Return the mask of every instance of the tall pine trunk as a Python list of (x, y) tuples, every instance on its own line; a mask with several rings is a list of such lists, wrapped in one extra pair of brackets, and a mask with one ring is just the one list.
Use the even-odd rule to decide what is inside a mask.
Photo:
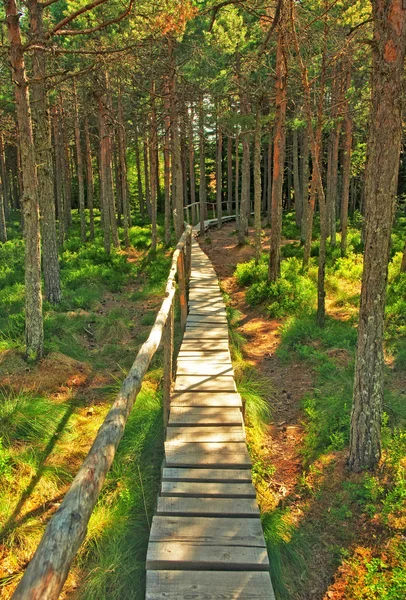
[(221, 127), (217, 124), (216, 157), (216, 204), (217, 212), (218, 228), (222, 228), (222, 151), (223, 137)]
[(80, 222), (81, 242), (86, 243), (86, 226), (85, 203), (84, 178), (83, 169), (83, 160), (81, 144), (80, 129), (79, 115), (76, 84), (74, 84), (74, 123), (75, 133), (76, 155), (76, 159), (78, 183), (79, 203)]
[(280, 276), (280, 262), (281, 258), (280, 251), (282, 227), (282, 198), (284, 174), (286, 135), (285, 122), (286, 116), (287, 94), (287, 70), (285, 52), (285, 19), (283, 14), (285, 9), (282, 1), (281, 16), (278, 28), (278, 36), (276, 56), (276, 84), (275, 117), (273, 167), (272, 195), (271, 202), (271, 229), (268, 280), (273, 283)]
[(155, 82), (152, 81), (150, 91), (151, 112), (150, 119), (150, 144), (149, 148), (150, 152), (150, 171), (151, 193), (151, 252), (156, 252), (157, 242), (157, 165), (156, 161), (157, 139), (157, 123), (155, 101)]
[(227, 214), (230, 215), (232, 214), (233, 190), (232, 180), (233, 174), (232, 161), (233, 157), (232, 142), (232, 137), (228, 135), (227, 140)]
[(131, 214), (128, 193), (127, 165), (126, 154), (126, 141), (124, 121), (123, 112), (122, 91), (120, 86), (118, 96), (118, 136), (119, 158), (119, 183), (121, 191), (121, 196), (123, 215), (123, 223), (125, 247), (128, 249), (130, 245), (129, 233), (129, 229), (131, 226)]
[(402, 134), (402, 101), (404, 65), (406, 49), (406, 12), (403, 6), (403, 0), (373, 0), (374, 38), (372, 48), (372, 78), (370, 123), (365, 176), (365, 190), (366, 212), (364, 265), (362, 283), (355, 369), (353, 404), (351, 419), (349, 463), (350, 470), (357, 471), (366, 468), (373, 468), (378, 464), (381, 454), (381, 426), (383, 395), (383, 348), (384, 314), (392, 224), (394, 215)]
[[(53, 165), (51, 141), (51, 126), (49, 112), (49, 104), (46, 83), (46, 55), (45, 48), (38, 42), (33, 51), (33, 74), (30, 98), (36, 160), (37, 164), (38, 194), (41, 218), (42, 268), (44, 276), (44, 284), (45, 296), (48, 301), (55, 304), (59, 303), (62, 298), (57, 240), (53, 172)], [(37, 0), (30, 0), (28, 5), (30, 20), (30, 32), (35, 40), (44, 40), (43, 9)]]
[(94, 240), (95, 231), (94, 226), (94, 183), (93, 178), (92, 155), (90, 137), (88, 118), (86, 114), (84, 122), (85, 138), (86, 177), (87, 207), (89, 211), (90, 227), (90, 239)]
[(205, 154), (205, 142), (204, 119), (203, 99), (200, 99), (199, 104), (199, 159), (200, 173), (199, 194), (200, 216), (200, 235), (204, 235), (204, 225), (206, 205), (206, 177)]
[(292, 134), (293, 138), (293, 145), (292, 149), (293, 157), (293, 172), (294, 194), (295, 211), (296, 223), (297, 227), (301, 229), (302, 222), (303, 216), (303, 200), (299, 172), (299, 159), (298, 136), (298, 131), (295, 127)]
[(195, 157), (194, 138), (193, 117), (194, 119), (193, 107), (191, 106), (190, 110), (190, 114), (188, 120), (188, 139), (189, 161), (190, 194), (190, 203), (192, 204), (191, 213), (191, 219), (192, 225), (196, 225), (196, 191), (195, 168)]
[(255, 257), (257, 265), (261, 256), (261, 235), (262, 231), (261, 222), (261, 195), (262, 197), (261, 188), (261, 134), (260, 111), (260, 107), (257, 105), (254, 142), (254, 217), (255, 239)]
[(54, 172), (55, 178), (55, 185), (56, 201), (58, 224), (58, 235), (59, 245), (62, 246), (65, 239), (65, 221), (64, 198), (64, 180), (63, 175), (64, 163), (62, 155), (63, 150), (62, 146), (61, 135), (59, 124), (58, 109), (55, 107), (52, 113), (52, 123), (54, 148), (55, 164)]
[[(342, 168), (343, 172), (342, 185), (341, 212), (341, 256), (344, 257), (347, 251), (347, 240), (348, 218), (351, 169), (352, 135), (352, 121), (350, 111), (349, 100), (346, 98), (344, 110), (344, 144), (343, 163)], [(351, 70), (348, 66), (346, 86), (347, 92), (351, 83)]]
[(9, 52), (11, 66), (13, 71), (13, 78), (19, 135), (24, 193), (22, 197), (22, 203), (24, 222), (25, 256), (25, 327), (27, 356), (31, 359), (39, 359), (43, 353), (43, 344), (44, 338), (43, 327), (41, 281), (41, 261), (39, 211), (36, 164), (30, 107), (29, 96), (19, 22), (21, 14), (18, 10), (15, 0), (6, 0), (5, 5), (10, 48)]

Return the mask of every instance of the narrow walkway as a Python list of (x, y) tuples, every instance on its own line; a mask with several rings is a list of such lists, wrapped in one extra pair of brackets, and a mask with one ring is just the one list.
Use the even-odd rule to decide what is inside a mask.
[(192, 266), (189, 299), (189, 311), (184, 338), (177, 360), (177, 375), (173, 392), (165, 448), (165, 460), (156, 515), (153, 519), (147, 555), (147, 577), (146, 600), (217, 600), (274, 600), (269, 573), (269, 562), (251, 475), (251, 464), (246, 445), (241, 409), (241, 399), (236, 389), (228, 342), (228, 328), (224, 303), (216, 274), (209, 259), (193, 239), (192, 248)]

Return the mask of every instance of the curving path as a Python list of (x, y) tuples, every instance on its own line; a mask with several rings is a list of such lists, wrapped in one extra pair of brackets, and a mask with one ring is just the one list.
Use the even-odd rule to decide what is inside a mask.
[(236, 388), (229, 350), (226, 312), (217, 277), (210, 261), (194, 239), (192, 245), (192, 262), (189, 297), (189, 310), (184, 337), (177, 360), (177, 372), (171, 403), (165, 446), (165, 458), (156, 514), (153, 519), (146, 561), (147, 575), (146, 600), (274, 600), (269, 571), (269, 562), (251, 475), (251, 464), (246, 445), (241, 400)]

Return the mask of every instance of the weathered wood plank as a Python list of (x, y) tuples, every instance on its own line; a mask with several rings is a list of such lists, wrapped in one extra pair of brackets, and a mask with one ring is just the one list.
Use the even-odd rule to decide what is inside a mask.
[(188, 569), (195, 570), (253, 570), (262, 571), (269, 570), (269, 562), (267, 552), (265, 548), (221, 546), (171, 542), (159, 543), (151, 542), (148, 547), (146, 569), (168, 569), (181, 570)]
[(227, 323), (227, 319), (226, 316), (213, 314), (204, 315), (198, 314), (197, 315), (189, 314), (187, 321), (187, 323)]
[(190, 351), (209, 352), (215, 352), (217, 356), (221, 352), (229, 352), (229, 347), (228, 340), (224, 339), (214, 340), (201, 340), (191, 339), (189, 340), (184, 340), (180, 349), (180, 352)]
[(168, 427), (166, 442), (245, 442), (245, 435), (242, 426), (204, 427), (192, 427), (194, 426), (184, 427)]
[(240, 409), (236, 408), (229, 408), (225, 411), (224, 408), (211, 407), (207, 408), (200, 407), (196, 408), (186, 407), (180, 407), (172, 406), (168, 426), (199, 426), (210, 425), (215, 426), (234, 425), (238, 425), (242, 424), (242, 414)]
[(208, 322), (187, 322), (186, 329), (187, 333), (191, 333), (196, 332), (200, 339), (203, 337), (210, 339), (214, 333), (216, 336), (220, 333), (228, 337), (228, 324), (223, 322), (224, 323)]
[(229, 483), (250, 482), (252, 481), (252, 473), (250, 469), (238, 469), (194, 468), (186, 468), (164, 467), (162, 471), (162, 481), (174, 481), (197, 482), (225, 482)]
[(233, 376), (234, 372), (231, 363), (222, 363), (206, 361), (208, 362), (196, 361), (177, 361), (177, 371), (178, 375), (195, 375), (199, 374), (204, 375), (229, 375)]
[(224, 571), (186, 571), (164, 570), (156, 571), (148, 570), (147, 575), (147, 589), (146, 600), (275, 600), (269, 574), (265, 572), (237, 571), (230, 572)]
[(197, 393), (195, 392), (181, 392), (172, 394), (171, 407), (175, 406), (206, 407), (242, 407), (242, 403), (240, 395), (234, 392), (214, 392), (210, 393), (202, 392)]
[(150, 538), (152, 542), (180, 542), (205, 544), (243, 546), (266, 547), (260, 519), (244, 519), (213, 517), (203, 517), (153, 516)]
[(173, 497), (158, 497), (157, 514), (163, 516), (168, 515), (189, 516), (193, 515), (202, 517), (207, 516), (217, 516), (243, 518), (259, 518), (259, 511), (257, 503), (255, 499), (245, 498), (240, 499), (236, 498), (195, 498)]
[(228, 376), (204, 375), (180, 375), (176, 377), (174, 389), (175, 393), (185, 391), (205, 392), (209, 391), (218, 392), (231, 392), (236, 391), (236, 387), (234, 377), (229, 375)]
[(223, 483), (213, 482), (209, 483), (199, 482), (162, 482), (160, 496), (185, 497), (193, 497), (208, 498), (212, 497), (223, 498), (252, 498), (256, 497), (254, 488), (251, 483)]
[(198, 467), (211, 466), (233, 468), (242, 468), (246, 467), (251, 468), (251, 462), (245, 443), (187, 443), (177, 444), (165, 442), (165, 466), (170, 467)]
[(228, 340), (228, 330), (211, 329), (207, 329), (205, 332), (204, 329), (197, 330), (193, 329), (186, 329), (184, 336), (184, 341), (193, 340), (201, 340), (203, 336), (207, 340)]

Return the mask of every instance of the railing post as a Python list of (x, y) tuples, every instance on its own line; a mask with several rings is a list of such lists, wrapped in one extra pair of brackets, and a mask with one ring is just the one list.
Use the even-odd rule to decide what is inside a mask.
[(181, 322), (181, 327), (183, 333), (186, 325), (187, 313), (187, 304), (186, 285), (185, 262), (185, 254), (183, 249), (179, 254), (178, 261), (178, 275), (179, 297), (180, 304)]
[(186, 284), (187, 292), (189, 292), (189, 287), (191, 271), (191, 253), (192, 237), (192, 233), (189, 233), (191, 234), (187, 237), (185, 249), (186, 274)]
[(195, 226), (196, 224), (196, 203), (193, 203), (191, 207), (191, 212), (192, 226)]
[(171, 307), (167, 319), (163, 334), (164, 355), (163, 364), (163, 399), (164, 421), (164, 426), (166, 430), (168, 422), (170, 406), (170, 397), (173, 378), (173, 362), (174, 340), (174, 302), (172, 301)]

